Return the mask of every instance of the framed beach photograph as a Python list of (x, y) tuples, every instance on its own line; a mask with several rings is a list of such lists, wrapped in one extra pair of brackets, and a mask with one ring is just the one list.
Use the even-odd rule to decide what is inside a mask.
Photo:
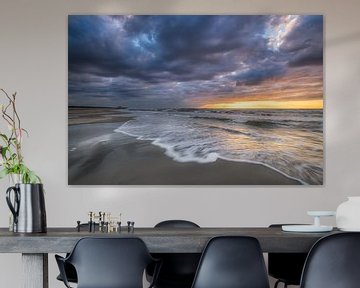
[(322, 185), (324, 160), (323, 127), (323, 15), (157, 15), (69, 15), (68, 20), (68, 185)]

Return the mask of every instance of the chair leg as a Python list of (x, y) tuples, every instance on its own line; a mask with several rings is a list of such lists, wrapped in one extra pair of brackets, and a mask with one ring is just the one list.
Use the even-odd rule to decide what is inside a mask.
[(280, 280), (277, 280), (274, 285), (274, 288), (277, 288), (279, 284), (280, 283), (284, 283), (284, 286), (282, 287), (287, 288), (288, 286), (288, 284), (287, 283)]

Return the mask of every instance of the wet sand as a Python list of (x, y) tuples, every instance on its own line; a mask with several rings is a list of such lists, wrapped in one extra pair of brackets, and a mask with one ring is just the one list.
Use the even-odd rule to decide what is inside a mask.
[(114, 132), (122, 123), (131, 119), (126, 113), (117, 111), (114, 115), (105, 117), (95, 113), (74, 117), (76, 121), (69, 122), (69, 156), (68, 185), (75, 185), (300, 185), (301, 183), (265, 166), (251, 163), (227, 161), (219, 159), (215, 162), (202, 164), (193, 162), (180, 163), (165, 155), (165, 149), (152, 145), (150, 141), (144, 141), (119, 133)]

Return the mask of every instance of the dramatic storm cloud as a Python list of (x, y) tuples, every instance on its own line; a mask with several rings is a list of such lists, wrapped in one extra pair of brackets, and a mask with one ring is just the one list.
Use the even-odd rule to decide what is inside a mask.
[(69, 16), (68, 47), (69, 71), (69, 105), (126, 106), (131, 108), (210, 107), (236, 108), (243, 101), (262, 103), (266, 101), (303, 101), (322, 100), (323, 16), (259, 16)]

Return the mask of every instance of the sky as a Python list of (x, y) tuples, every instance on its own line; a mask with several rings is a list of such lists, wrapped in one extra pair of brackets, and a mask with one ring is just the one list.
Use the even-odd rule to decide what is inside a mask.
[(102, 106), (124, 106), (136, 109), (179, 108), (242, 109), (323, 109), (323, 15), (284, 15), (188, 16), (134, 16), (130, 15), (116, 16), (106, 16), (70, 15), (68, 21), (68, 83), (69, 105)]

